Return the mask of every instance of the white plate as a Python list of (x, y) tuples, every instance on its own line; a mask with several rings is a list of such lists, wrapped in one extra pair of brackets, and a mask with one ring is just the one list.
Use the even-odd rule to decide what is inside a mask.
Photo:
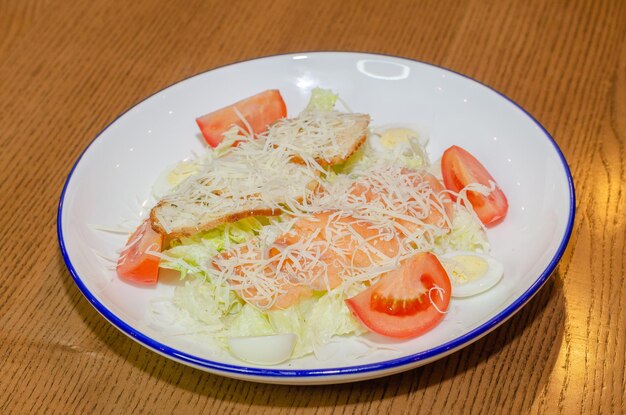
[[(139, 343), (167, 357), (216, 374), (253, 381), (290, 384), (316, 384), (345, 382), (389, 375), (432, 362), (467, 345), (491, 331), (520, 309), (543, 285), (559, 261), (571, 233), (574, 216), (574, 189), (568, 166), (555, 142), (536, 120), (508, 98), (474, 80), (442, 68), (402, 58), (358, 53), (324, 52), (273, 56), (225, 66), (187, 79), (158, 92), (124, 113), (98, 135), (78, 160), (66, 182), (58, 210), (58, 237), (65, 261), (79, 289), (106, 319)], [(114, 258), (128, 236), (97, 231), (92, 224), (117, 228), (122, 220), (137, 216), (148, 202), (151, 186), (165, 167), (205, 149), (194, 118), (266, 89), (279, 88), (292, 116), (304, 108), (312, 88), (318, 86), (335, 90), (353, 111), (371, 114), (374, 124), (410, 123), (422, 126), (430, 134), (429, 153), (434, 161), (452, 143), (464, 147), (485, 164), (508, 196), (510, 210), (505, 222), (487, 232), (493, 247), (492, 255), (505, 264), (505, 277), (494, 289), (477, 297), (452, 300), (450, 312), (440, 325), (420, 338), (401, 342), (386, 341), (387, 347), (359, 357), (367, 348), (353, 338), (342, 338), (325, 348), (321, 359), (310, 356), (272, 367), (252, 366), (181, 336), (154, 321), (148, 312), (151, 299), (172, 296), (174, 283), (161, 283), (155, 288), (136, 287), (119, 281), (109, 263), (99, 256)], [(382, 342), (373, 336), (369, 340)]]

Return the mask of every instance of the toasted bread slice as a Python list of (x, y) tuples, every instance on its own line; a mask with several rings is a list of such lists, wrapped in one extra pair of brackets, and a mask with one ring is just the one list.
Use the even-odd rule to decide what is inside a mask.
[[(275, 216), (281, 213), (281, 209), (263, 208), (253, 208), (237, 212), (233, 212), (217, 217), (209, 215), (198, 215), (198, 218), (194, 220), (175, 222), (169, 219), (179, 214), (180, 210), (178, 206), (166, 201), (161, 201), (150, 211), (150, 220), (154, 230), (171, 238), (179, 238), (187, 236), (191, 236), (199, 232), (209, 230), (225, 223), (232, 223), (245, 218), (255, 216)], [(163, 225), (167, 223), (171, 230), (167, 232)]]
[(284, 206), (297, 209), (297, 205), (311, 199), (319, 183), (320, 168), (313, 168), (316, 164), (323, 167), (343, 162), (359, 148), (365, 140), (370, 119), (369, 115), (321, 111), (306, 111), (296, 118), (280, 120), (256, 140), (247, 140), (232, 148), (225, 155), (211, 159), (202, 170), (179, 185), (175, 192), (163, 198), (151, 211), (150, 216), (153, 230), (172, 238), (189, 236), (204, 230), (209, 230), (224, 223), (233, 222), (251, 216), (271, 216), (280, 214)]
[(299, 164), (309, 164), (311, 160), (323, 167), (336, 165), (345, 162), (365, 142), (370, 121), (370, 116), (366, 114), (345, 113), (333, 111), (323, 111), (309, 110), (302, 113), (296, 118), (281, 120), (271, 127), (268, 133), (269, 139), (279, 145), (287, 145), (293, 152), (292, 161)]
[(189, 236), (201, 231), (211, 229), (221, 224), (235, 221), (252, 216), (270, 216), (280, 214), (283, 206), (294, 206), (310, 199), (318, 185), (319, 172), (305, 166), (295, 164), (290, 161), (290, 153), (278, 150), (274, 151), (263, 150), (263, 141), (255, 141), (241, 144), (224, 157), (209, 160), (202, 170), (184, 181), (170, 194), (161, 199), (150, 213), (151, 222), (154, 230), (171, 238)]

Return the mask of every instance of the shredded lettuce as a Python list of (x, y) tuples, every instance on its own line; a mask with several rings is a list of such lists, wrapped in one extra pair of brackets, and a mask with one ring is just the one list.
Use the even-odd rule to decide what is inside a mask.
[(292, 332), (299, 336), (292, 357), (299, 357), (312, 352), (317, 348), (329, 342), (333, 336), (353, 334), (360, 334), (365, 332), (361, 325), (355, 320), (345, 303), (343, 294), (339, 288), (322, 295), (316, 299), (304, 302), (288, 309), (270, 312), (270, 320), (275, 328), (283, 332)]
[(189, 273), (207, 277), (207, 271), (206, 266), (211, 258), (218, 253), (234, 244), (242, 243), (258, 234), (267, 223), (266, 219), (259, 217), (248, 217), (233, 223), (226, 223), (208, 231), (202, 232), (191, 237), (183, 237), (171, 242), (172, 247), (167, 250), (163, 251), (163, 258), (160, 267), (177, 270), (181, 273), (181, 279), (186, 278)]
[(285, 333), (295, 333), (298, 339), (292, 357), (299, 357), (313, 352), (315, 348), (327, 343), (334, 335), (359, 334), (365, 331), (352, 316), (344, 301), (344, 295), (340, 289), (325, 293), (320, 293), (287, 309), (263, 312), (241, 300), (226, 284), (220, 284), (211, 278), (211, 271), (205, 267), (213, 256), (233, 244), (240, 243), (259, 234), (267, 223), (261, 218), (246, 218), (235, 223), (222, 225), (217, 228), (175, 241), (173, 247), (163, 252), (162, 267), (181, 271), (181, 277), (189, 279), (184, 285), (176, 288), (173, 301), (176, 306), (193, 319), (207, 325), (217, 342), (226, 347), (228, 337), (269, 335)]
[(367, 145), (362, 146), (356, 151), (346, 160), (343, 163), (333, 166), (331, 172), (335, 174), (350, 174), (360, 170), (364, 170), (368, 167), (374, 166), (375, 162), (374, 155)]
[(402, 145), (391, 146), (383, 151), (376, 149), (372, 142), (379, 139), (379, 134), (370, 133), (364, 145), (362, 146), (343, 163), (333, 167), (332, 171), (336, 174), (358, 174), (373, 167), (383, 165), (400, 166), (416, 170), (426, 169), (430, 165), (427, 154), (425, 151), (425, 141), (417, 137), (407, 137), (406, 142)]
[(232, 314), (237, 314), (242, 307), (240, 299), (227, 287), (223, 286), (219, 286), (211, 282), (204, 281), (200, 279), (188, 281), (182, 286), (176, 288), (173, 303), (180, 309), (185, 311), (194, 319), (208, 325), (215, 331), (220, 331), (226, 328), (222, 317)]
[(317, 348), (329, 342), (333, 336), (339, 335), (358, 334), (365, 332), (361, 325), (354, 319), (344, 301), (344, 295), (340, 289), (318, 294), (284, 310), (274, 310), (263, 312), (251, 305), (244, 303), (227, 287), (220, 287), (210, 280), (197, 279), (177, 288), (174, 297), (174, 304), (189, 315), (193, 319), (204, 323), (212, 329), (214, 338), (222, 345), (227, 344), (226, 339), (230, 337), (247, 336), (256, 336), (289, 333), (295, 333), (298, 338), (291, 358), (301, 357), (312, 352)]
[(270, 323), (266, 314), (260, 311), (253, 306), (248, 304), (244, 304), (240, 312), (236, 314), (232, 320), (230, 320), (226, 331), (223, 333), (224, 337), (256, 336), (277, 334)]
[(435, 239), (435, 249), (438, 253), (442, 253), (454, 251), (470, 251), (486, 253), (490, 251), (490, 247), (486, 233), (480, 222), (466, 208), (456, 205), (451, 230), (450, 232)]
[(293, 359), (310, 353), (321, 346), (329, 342), (333, 336), (355, 334), (360, 334), (366, 331), (353, 317), (344, 300), (347, 294), (343, 293), (340, 288), (328, 292), (320, 293), (293, 306), (284, 310), (274, 310), (267, 313), (271, 324), (276, 333), (294, 333), (298, 338), (292, 355)]
[(311, 96), (308, 104), (306, 108), (308, 110), (332, 111), (339, 96), (328, 89), (314, 88), (311, 92)]

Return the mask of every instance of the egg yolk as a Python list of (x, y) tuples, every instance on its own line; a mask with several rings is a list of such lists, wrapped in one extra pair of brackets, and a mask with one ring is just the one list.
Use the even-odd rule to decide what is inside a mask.
[(416, 132), (412, 130), (405, 128), (394, 128), (387, 130), (382, 134), (380, 138), (380, 142), (385, 148), (389, 149), (393, 148), (401, 143), (408, 142), (410, 138), (416, 137), (418, 136)]
[(180, 183), (187, 178), (192, 175), (196, 173), (199, 169), (198, 165), (192, 163), (180, 162), (167, 176), (167, 181), (169, 185), (174, 186)]
[(487, 261), (477, 256), (460, 255), (455, 257), (454, 256), (453, 265), (449, 270), (450, 277), (455, 279), (459, 283), (461, 284), (481, 278), (487, 271), (489, 267)]

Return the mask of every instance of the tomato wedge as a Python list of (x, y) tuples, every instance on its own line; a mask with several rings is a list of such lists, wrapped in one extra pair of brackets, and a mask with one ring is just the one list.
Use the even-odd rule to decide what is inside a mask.
[(490, 187), (490, 182), (496, 183), (495, 189), (486, 196), (474, 191), (468, 191), (467, 194), (468, 199), (482, 223), (486, 226), (492, 226), (501, 222), (507, 214), (508, 208), (508, 202), (506, 197), (486, 168), (473, 156), (468, 152), (462, 148), (457, 146), (452, 146), (444, 152), (441, 162), (442, 174), (446, 188), (457, 193), (470, 184), (477, 183)]
[(152, 229), (149, 219), (142, 223), (129, 239), (118, 260), (116, 270), (119, 277), (130, 282), (144, 284), (155, 284), (158, 278), (159, 258), (148, 252), (152, 251), (156, 251), (160, 252), (163, 244), (163, 236)]
[(197, 118), (196, 121), (206, 141), (210, 146), (215, 147), (224, 140), (223, 133), (230, 129), (233, 125), (237, 125), (247, 130), (247, 128), (238, 115), (235, 109), (243, 116), (252, 129), (254, 133), (258, 134), (266, 130), (267, 126), (279, 119), (287, 116), (286, 106), (282, 97), (278, 90), (267, 90), (223, 108)]
[(435, 255), (427, 252), (423, 252), (403, 261), (398, 268), (383, 275), (377, 283), (358, 295), (346, 300), (348, 306), (356, 317), (370, 330), (381, 335), (396, 338), (411, 338), (419, 336), (436, 326), (441, 320), (449, 305), (451, 292), (450, 280), (445, 270)]

